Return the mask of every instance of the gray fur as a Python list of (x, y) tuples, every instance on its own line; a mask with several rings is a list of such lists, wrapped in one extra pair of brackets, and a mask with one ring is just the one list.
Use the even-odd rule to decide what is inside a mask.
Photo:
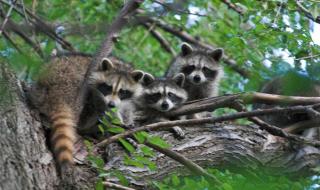
[[(184, 83), (185, 79), (184, 74), (181, 73), (174, 76), (175, 77), (161, 78), (154, 78), (151, 74), (145, 73), (143, 81), (144, 87), (143, 93), (138, 97), (134, 100), (137, 110), (143, 115), (149, 118), (141, 122), (141, 124), (145, 124), (163, 121), (176, 120), (180, 118), (167, 118), (164, 113), (177, 108), (187, 100), (187, 93), (182, 87)], [(184, 136), (182, 129), (177, 126), (173, 128), (174, 132), (180, 137)]]
[[(223, 67), (219, 63), (219, 62), (223, 55), (223, 49), (209, 50), (194, 49), (188, 44), (184, 42), (181, 46), (181, 53), (173, 59), (166, 73), (166, 77), (171, 77), (178, 73), (184, 73), (186, 77), (184, 88), (188, 93), (189, 101), (203, 98), (214, 97), (218, 95), (219, 84), (221, 79), (223, 76)], [(194, 79), (198, 77), (198, 81)]]
[[(307, 77), (294, 73), (288, 73), (282, 76), (277, 77), (268, 82), (262, 87), (261, 92), (265, 93), (282, 95), (295, 96), (317, 97), (320, 96), (320, 84), (307, 78)], [(283, 113), (285, 114), (268, 115), (260, 117), (261, 119), (270, 124), (281, 128), (285, 128), (295, 124), (298, 122), (305, 121), (315, 119), (306, 113), (301, 113), (291, 114)], [(305, 136), (310, 138), (315, 137), (318, 132), (319, 136), (319, 130), (312, 128), (307, 130), (302, 133)], [(254, 109), (260, 108), (263, 109), (272, 108), (276, 105), (259, 104), (255, 104)]]

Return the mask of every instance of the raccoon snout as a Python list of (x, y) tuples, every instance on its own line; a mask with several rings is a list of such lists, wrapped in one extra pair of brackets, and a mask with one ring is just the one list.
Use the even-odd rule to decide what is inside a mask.
[(201, 81), (201, 77), (199, 75), (195, 75), (193, 78), (193, 80), (195, 83), (199, 83)]
[(116, 105), (114, 101), (110, 101), (108, 104), (109, 109), (110, 108), (112, 108), (116, 107)]
[(167, 110), (169, 107), (169, 105), (166, 101), (161, 104), (161, 108), (164, 110)]

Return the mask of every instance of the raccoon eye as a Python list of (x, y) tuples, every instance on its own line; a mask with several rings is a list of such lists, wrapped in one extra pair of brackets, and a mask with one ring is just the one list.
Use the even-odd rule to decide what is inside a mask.
[(217, 70), (212, 70), (206, 67), (203, 68), (204, 75), (208, 78), (215, 78), (217, 74)]
[(122, 100), (131, 98), (133, 94), (131, 91), (127, 90), (120, 89), (119, 92), (119, 98)]
[(97, 88), (104, 96), (108, 94), (111, 94), (112, 90), (112, 86), (110, 86), (104, 83), (102, 83), (98, 85)]
[(187, 66), (182, 68), (182, 72), (185, 74), (187, 74), (187, 75), (191, 73), (195, 70), (195, 66), (193, 65), (189, 65)]
[(177, 103), (181, 103), (183, 99), (174, 94), (170, 92), (169, 91), (168, 96), (169, 98), (172, 102)]
[(155, 94), (150, 94), (146, 95), (145, 100), (146, 98), (146, 102), (149, 104), (152, 104), (158, 102), (159, 101), (161, 97), (161, 93), (153, 93)]

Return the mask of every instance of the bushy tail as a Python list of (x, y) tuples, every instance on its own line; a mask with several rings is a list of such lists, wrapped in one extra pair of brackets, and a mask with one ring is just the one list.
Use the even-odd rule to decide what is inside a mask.
[(71, 165), (74, 163), (73, 158), (74, 145), (75, 137), (75, 123), (74, 115), (72, 110), (69, 106), (65, 105), (66, 106), (60, 106), (52, 112), (51, 111), (50, 118), (52, 123), (52, 127), (51, 144), (55, 157), (55, 158), (60, 166), (60, 167), (66, 164), (70, 164)]

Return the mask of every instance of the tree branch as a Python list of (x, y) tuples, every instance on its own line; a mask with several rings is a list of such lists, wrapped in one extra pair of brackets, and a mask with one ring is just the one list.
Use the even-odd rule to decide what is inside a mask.
[[(164, 129), (176, 126), (193, 127), (194, 125), (209, 124), (213, 124), (218, 122), (227, 121), (243, 118), (272, 114), (286, 113), (290, 112), (291, 113), (297, 113), (306, 112), (308, 108), (312, 107), (317, 107), (320, 105), (318, 104), (314, 105), (300, 106), (296, 106), (285, 108), (278, 108), (258, 110), (246, 112), (241, 112), (233, 114), (224, 115), (219, 117), (214, 117), (198, 119), (180, 120), (164, 122), (160, 122), (139, 127), (135, 128), (113, 136), (106, 139), (102, 141), (95, 146), (100, 147), (104, 147), (109, 144), (116, 141), (120, 138), (123, 138), (132, 135), (137, 132), (144, 131), (150, 131), (160, 129)], [(261, 123), (265, 128), (269, 132), (273, 135), (282, 137), (287, 138), (296, 142), (304, 143), (312, 145), (318, 147), (320, 146), (320, 141), (311, 141), (302, 137), (294, 135), (288, 134), (281, 129), (276, 127), (274, 127), (271, 129)]]
[(93, 64), (92, 66), (96, 65), (99, 61), (100, 62), (103, 58), (108, 57), (111, 52), (114, 40), (118, 35), (121, 30), (127, 23), (130, 17), (134, 14), (136, 10), (144, 0), (132, 0), (128, 2), (127, 2), (122, 9), (117, 17), (113, 22), (110, 27), (108, 27), (107, 33), (106, 37), (98, 50), (92, 62)]
[(304, 13), (305, 16), (311, 20), (319, 24), (320, 24), (320, 16), (316, 16), (318, 17), (314, 18), (313, 15), (301, 4), (301, 0), (297, 0), (295, 1), (297, 6), (300, 11), (300, 12)]
[(117, 184), (109, 182), (103, 182), (103, 185), (108, 188), (111, 188), (117, 190), (135, 190), (135, 189), (127, 187)]
[[(202, 48), (208, 49), (212, 50), (216, 48), (211, 45), (202, 42), (196, 39), (192, 36), (190, 35), (186, 32), (180, 29), (177, 29), (162, 21), (151, 17), (137, 17), (136, 16), (138, 23), (143, 24), (147, 22), (148, 23), (155, 23), (156, 25), (157, 26), (165, 31), (166, 31), (186, 42), (193, 44)], [(249, 78), (249, 72), (244, 69), (240, 67), (236, 64), (236, 61), (232, 59), (225, 55), (224, 55), (223, 59), (225, 63), (226, 64), (232, 69), (239, 73), (239, 74), (245, 78)]]
[[(23, 30), (16, 24), (10, 19), (8, 19), (7, 22), (6, 27), (4, 28), (6, 31), (10, 28), (13, 32), (19, 36), (28, 44), (33, 48), (38, 55), (42, 58), (44, 57), (43, 53), (39, 45), (31, 40), (28, 36), (29, 35), (25, 34)], [(0, 11), (0, 15), (3, 16), (3, 14), (1, 10)]]
[[(4, 20), (1, 26), (0, 31), (0, 37), (8, 20), (11, 15), (12, 9), (13, 11), (14, 4), (15, 4), (17, 0), (13, 1), (15, 2), (11, 2), (11, 4), (7, 13), (5, 17), (4, 16)], [(3, 11), (1, 10), (0, 10), (0, 11)], [(1, 9), (3, 8), (0, 8)]]
[(238, 13), (238, 14), (242, 16), (243, 14), (244, 16), (244, 10), (241, 8), (232, 3), (230, 0), (222, 0), (222, 2), (228, 6), (228, 8), (233, 10)]
[(151, 34), (160, 44), (162, 48), (173, 56), (176, 56), (176, 52), (173, 49), (168, 41), (162, 36), (160, 32), (159, 32), (153, 28), (152, 28), (151, 24), (147, 23), (143, 23), (143, 25)]
[(309, 120), (298, 122), (291, 125), (283, 129), (285, 131), (289, 133), (298, 133), (307, 129), (313, 128), (320, 127), (320, 118), (319, 117)]
[[(20, 15), (25, 18), (27, 16), (24, 14), (24, 10), (32, 19), (28, 19), (38, 30), (42, 32), (54, 40), (61, 44), (63, 48), (68, 50), (70, 51), (74, 51), (74, 49), (71, 44), (61, 37), (57, 35), (53, 29), (46, 23), (30, 11), (19, 4), (16, 4), (13, 9)], [(4, 0), (0, 0), (0, 2), (8, 6), (12, 5), (8, 2)]]
[(190, 170), (192, 172), (196, 174), (201, 175), (212, 181), (216, 184), (213, 185), (221, 185), (222, 183), (214, 176), (206, 172), (207, 171), (189, 159), (178, 153), (169, 149), (158, 146), (147, 141), (144, 144), (150, 147), (167, 156), (180, 163)]

